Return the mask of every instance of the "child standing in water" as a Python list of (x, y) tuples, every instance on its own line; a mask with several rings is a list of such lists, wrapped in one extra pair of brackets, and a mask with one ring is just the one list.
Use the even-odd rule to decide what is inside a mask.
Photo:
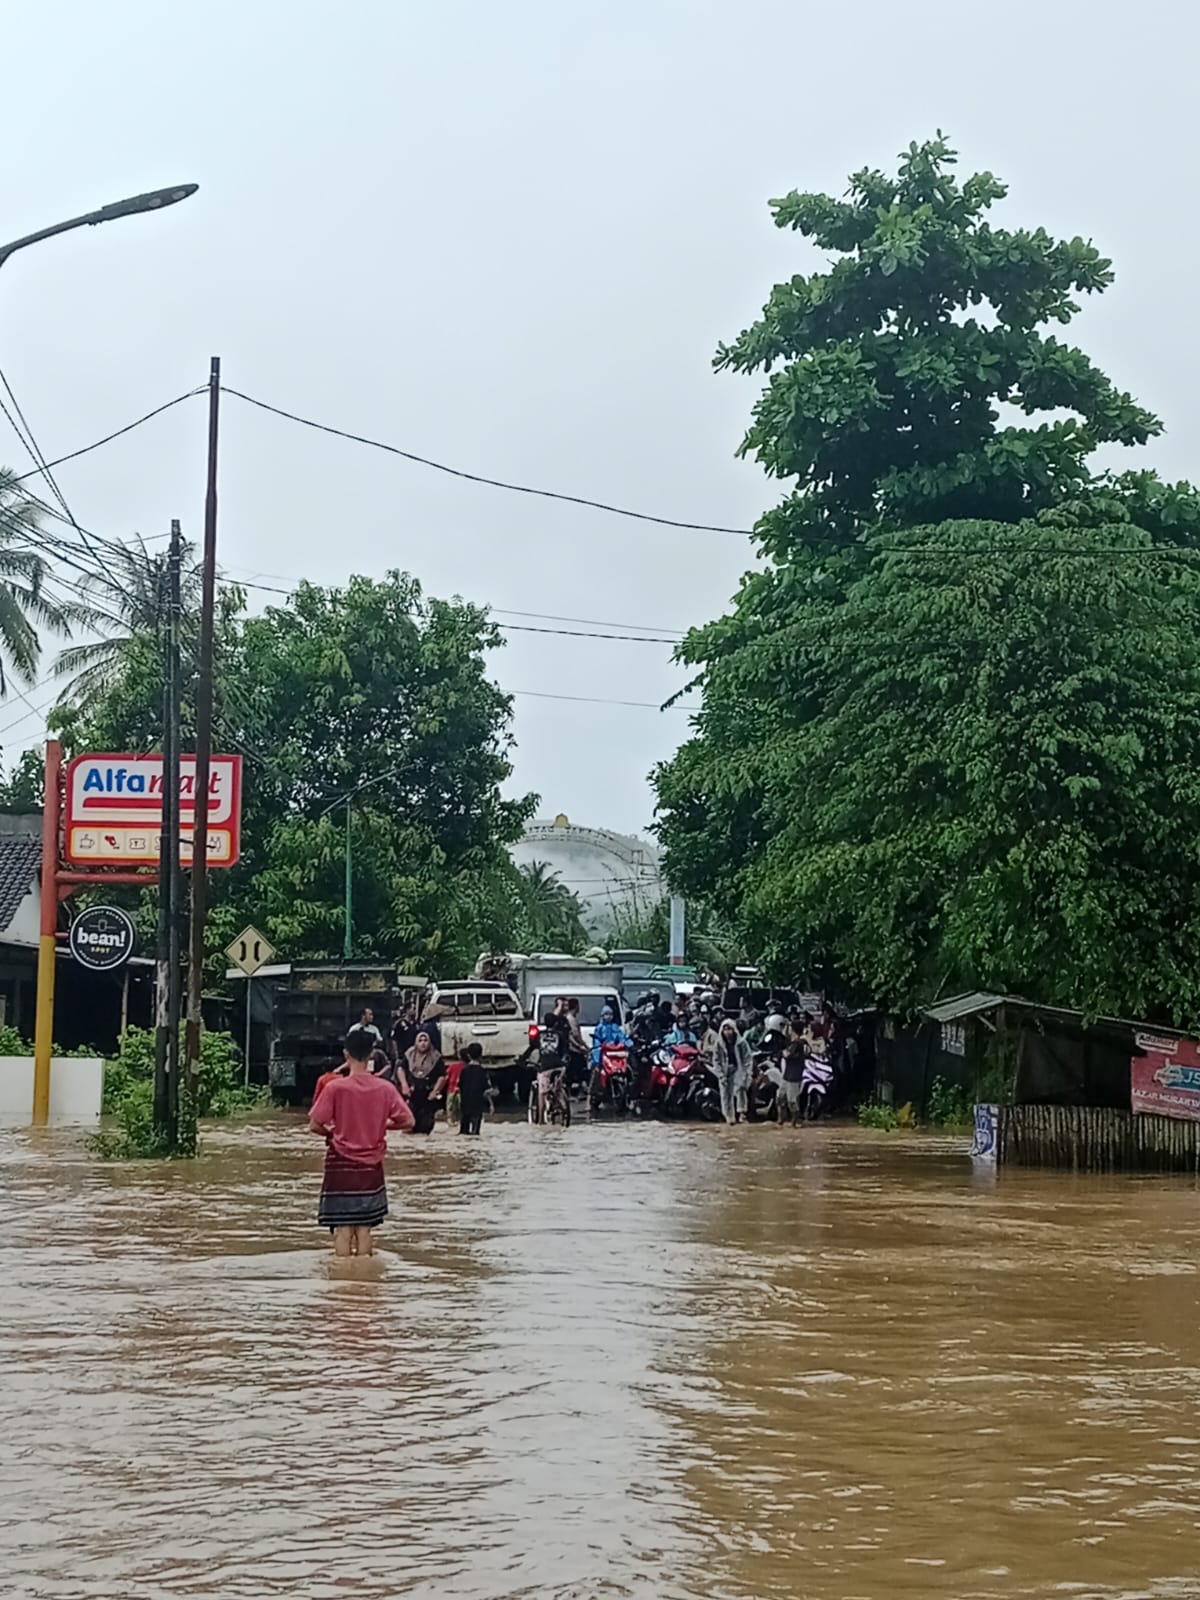
[(327, 1138), (324, 1177), (318, 1211), (318, 1225), (331, 1229), (336, 1256), (371, 1255), (373, 1229), (382, 1223), (388, 1209), (383, 1163), (388, 1129), (411, 1131), (415, 1119), (395, 1085), (369, 1071), (375, 1036), (364, 1028), (354, 1028), (346, 1040), (348, 1075), (327, 1082), (314, 1102), (310, 1114), (311, 1129)]
[(467, 1045), (463, 1053), (464, 1062), (459, 1081), (460, 1105), (460, 1134), (479, 1136), (485, 1107), (487, 1076), (482, 1059), (482, 1047), (477, 1041)]

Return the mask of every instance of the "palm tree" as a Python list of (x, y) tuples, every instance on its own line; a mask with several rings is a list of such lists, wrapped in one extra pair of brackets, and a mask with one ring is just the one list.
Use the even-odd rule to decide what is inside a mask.
[(77, 620), (76, 607), (56, 601), (44, 588), (49, 574), (43, 552), (45, 537), (41, 528), (42, 506), (22, 488), (18, 476), (10, 469), (0, 468), (0, 697), (8, 691), (10, 674), (28, 684), (34, 681), (41, 654), (41, 641), (35, 624), (39, 623), (69, 635), (71, 622)]
[(532, 948), (561, 949), (573, 953), (584, 948), (590, 940), (582, 919), (583, 909), (579, 899), (547, 864), (537, 861), (518, 867), (519, 895), (524, 930)]
[[(80, 587), (86, 592), (77, 620), (101, 637), (62, 650), (53, 668), (57, 677), (72, 680), (68, 694), (78, 704), (96, 701), (115, 685), (132, 651), (146, 640), (158, 637), (168, 608), (168, 570), (166, 553), (150, 553), (140, 535), (132, 543), (114, 550), (109, 568), (87, 576)], [(198, 611), (202, 569), (191, 559), (193, 547), (185, 543), (182, 576), (182, 623), (185, 639)]]

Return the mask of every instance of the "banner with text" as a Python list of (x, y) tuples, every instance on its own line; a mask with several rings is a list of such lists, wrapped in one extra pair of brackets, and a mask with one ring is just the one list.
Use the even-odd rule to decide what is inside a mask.
[(1152, 1114), (1180, 1119), (1200, 1120), (1200, 1044), (1192, 1040), (1176, 1039), (1139, 1032), (1134, 1040), (1141, 1053), (1131, 1059), (1131, 1105), (1134, 1113)]

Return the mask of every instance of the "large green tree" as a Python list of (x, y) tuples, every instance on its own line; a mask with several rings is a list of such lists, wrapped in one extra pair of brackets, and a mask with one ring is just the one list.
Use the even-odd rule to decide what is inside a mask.
[[(757, 525), (765, 561), (744, 579), (729, 615), (690, 636), (682, 651), (704, 696), (694, 735), (657, 774), (661, 828), (672, 881), (736, 914), (747, 935), (779, 965), (911, 1004), (944, 984), (993, 983), (1098, 1008), (1200, 1014), (1199, 994), (1179, 977), (1177, 943), (1146, 909), (1187, 895), (1191, 872), (1182, 840), (1197, 819), (1182, 762), (1191, 759), (1196, 686), (1189, 634), (1200, 504), (1191, 488), (1095, 468), (1098, 446), (1143, 444), (1161, 425), (1049, 328), (1072, 318), (1080, 295), (1109, 285), (1112, 267), (1089, 243), (993, 226), (988, 212), (1005, 190), (989, 173), (956, 180), (953, 154), (940, 139), (907, 151), (895, 176), (858, 172), (845, 199), (795, 194), (773, 204), (777, 221), (835, 256), (832, 264), (776, 287), (759, 321), (717, 355), (717, 367), (770, 374), (742, 448), (793, 488)], [(1103, 938), (1134, 922), (1149, 930), (1129, 963), (1104, 958)], [(1159, 716), (1148, 687), (1159, 673)]]
[[(487, 677), (487, 655), (501, 640), (478, 607), (426, 597), (415, 579), (393, 572), (380, 581), (355, 576), (341, 589), (302, 584), (288, 602), (246, 617), (238, 590), (226, 590), (218, 629), (216, 743), (244, 757), (243, 859), (233, 871), (215, 873), (210, 945), (220, 949), (248, 920), (259, 924), (288, 958), (335, 957), (343, 951), (346, 814), (352, 851), (354, 954), (442, 974), (461, 971), (484, 949), (504, 943), (510, 863), (506, 853), (533, 807), (530, 799), (507, 799), (510, 700)], [(153, 635), (135, 628), (94, 690), (59, 715), (64, 738), (74, 748), (153, 748), (159, 739), (162, 660)], [(184, 737), (190, 737), (191, 713), (186, 707)]]

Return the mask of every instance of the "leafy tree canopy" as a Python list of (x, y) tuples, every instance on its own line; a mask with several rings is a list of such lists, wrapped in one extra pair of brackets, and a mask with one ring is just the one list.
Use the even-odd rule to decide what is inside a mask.
[(775, 203), (776, 220), (838, 256), (830, 268), (776, 287), (759, 322), (718, 353), (717, 366), (770, 373), (743, 448), (795, 487), (758, 525), (767, 564), (744, 579), (730, 615), (690, 635), (681, 656), (696, 666), (705, 704), (692, 739), (657, 773), (662, 834), (672, 881), (735, 914), (752, 945), (789, 970), (823, 974), (894, 1003), (914, 1003), (936, 990), (983, 983), (1110, 1012), (1200, 1017), (1200, 993), (1185, 960), (1196, 869), (1196, 595), (1200, 500), (1189, 486), (1094, 470), (1097, 446), (1144, 443), (1161, 425), (1047, 327), (1069, 321), (1081, 295), (1107, 287), (1112, 268), (1089, 243), (994, 227), (987, 214), (1005, 190), (989, 173), (956, 181), (952, 153), (941, 139), (907, 151), (895, 177), (859, 172), (844, 200), (797, 194)]
[[(290, 958), (339, 956), (343, 944), (345, 841), (348, 809), (354, 874), (354, 955), (396, 961), (408, 969), (443, 974), (467, 970), (482, 948), (504, 943), (511, 867), (507, 852), (532, 810), (532, 799), (505, 799), (501, 787), (510, 774), (509, 700), (486, 676), (486, 656), (501, 640), (483, 611), (468, 604), (428, 598), (413, 578), (395, 571), (379, 582), (356, 576), (342, 589), (302, 584), (288, 604), (246, 617), (238, 590), (226, 590), (218, 631), (216, 743), (244, 757), (243, 861), (233, 871), (215, 873), (210, 945), (219, 949), (251, 920)], [(158, 746), (162, 668), (155, 636), (134, 629), (115, 658), (105, 658), (98, 694), (60, 712), (60, 731), (73, 749), (144, 749)]]

